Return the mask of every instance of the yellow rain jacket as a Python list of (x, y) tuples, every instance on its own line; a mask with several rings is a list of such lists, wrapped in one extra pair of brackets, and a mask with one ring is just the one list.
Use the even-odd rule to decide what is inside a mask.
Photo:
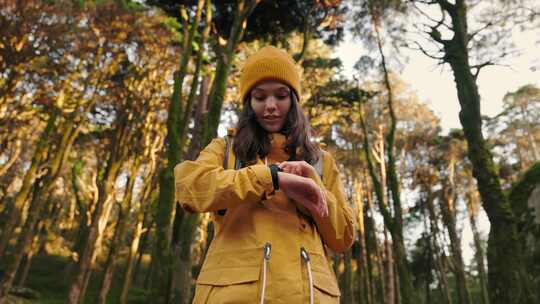
[[(214, 213), (215, 235), (208, 252), (198, 278), (193, 304), (206, 303), (260, 303), (262, 294), (265, 303), (309, 303), (311, 295), (314, 294), (314, 303), (339, 303), (340, 292), (324, 246), (336, 252), (347, 250), (354, 240), (354, 223), (352, 212), (346, 199), (335, 161), (329, 153), (323, 151), (323, 182), (318, 175), (312, 177), (323, 190), (329, 210), (328, 217), (323, 218), (307, 216), (296, 207), (295, 203), (286, 197), (282, 191), (274, 191), (270, 171), (264, 160), (258, 160), (256, 164), (237, 170), (223, 168), (226, 141), (217, 137), (206, 147), (195, 161), (185, 161), (175, 167), (176, 200), (181, 203), (185, 209), (193, 212), (215, 212), (223, 209), (227, 210), (223, 217)], [(266, 160), (267, 164), (286, 161), (289, 157), (284, 149), (285, 137), (280, 134), (272, 134), (272, 150)], [(301, 249), (308, 253), (302, 258)]]

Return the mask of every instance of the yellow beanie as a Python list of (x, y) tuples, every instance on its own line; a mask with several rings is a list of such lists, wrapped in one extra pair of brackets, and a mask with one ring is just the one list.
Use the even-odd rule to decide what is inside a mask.
[(299, 72), (294, 61), (289, 54), (282, 50), (272, 46), (266, 46), (248, 58), (243, 67), (240, 79), (240, 96), (242, 101), (244, 101), (246, 96), (253, 87), (255, 85), (261, 81), (270, 79), (284, 82), (294, 90), (299, 99), (301, 95), (301, 84)]

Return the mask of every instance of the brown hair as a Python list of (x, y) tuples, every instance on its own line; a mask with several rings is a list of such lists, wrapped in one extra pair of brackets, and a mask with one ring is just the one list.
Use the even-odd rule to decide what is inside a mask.
[[(233, 149), (236, 157), (244, 164), (255, 161), (257, 156), (263, 158), (269, 154), (271, 148), (270, 137), (267, 131), (261, 127), (257, 120), (255, 113), (251, 106), (250, 100), (251, 95), (247, 93), (244, 102), (244, 107), (241, 113), (236, 127), (236, 131)], [(313, 165), (318, 161), (320, 150), (317, 144), (311, 141), (311, 127), (299, 104), (295, 92), (291, 88), (291, 106), (286, 118), (285, 124), (280, 132), (288, 138), (285, 145), (285, 150), (290, 156), (292, 160), (303, 160)]]

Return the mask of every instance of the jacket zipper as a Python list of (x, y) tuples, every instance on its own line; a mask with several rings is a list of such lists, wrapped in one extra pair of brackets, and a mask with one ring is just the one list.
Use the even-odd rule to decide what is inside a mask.
[(264, 303), (266, 284), (266, 279), (267, 275), (268, 265), (270, 259), (271, 249), (271, 244), (268, 242), (264, 245), (263, 250), (263, 268), (262, 281), (262, 285), (260, 299), (260, 304)]
[(313, 304), (314, 302), (314, 297), (313, 280), (311, 268), (310, 258), (308, 253), (307, 252), (304, 248), (305, 247), (301, 247), (300, 252), (301, 256), (305, 262), (307, 267), (308, 275), (309, 286), (310, 298), (310, 302), (308, 303)]

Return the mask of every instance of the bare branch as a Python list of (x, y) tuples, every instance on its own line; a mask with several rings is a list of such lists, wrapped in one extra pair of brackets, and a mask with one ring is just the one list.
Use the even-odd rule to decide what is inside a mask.
[(436, 23), (437, 25), (434, 27), (438, 27), (441, 25), (445, 26), (448, 29), (452, 31), (452, 28), (448, 25), (445, 23), (446, 15), (443, 10), (442, 12), (441, 10), (442, 15), (441, 20), (437, 20), (431, 17), (417, 6), (416, 2), (413, 2), (413, 7), (423, 16), (432, 22)]
[(473, 39), (476, 35), (488, 28), (496, 24), (490, 21), (482, 27), (476, 31), (472, 33), (467, 35), (467, 43)]
[(378, 163), (382, 163), (381, 156), (380, 158), (379, 150), (375, 145), (373, 148), (372, 146), (372, 150), (371, 154), (374, 159), (375, 157), (376, 162)]
[(476, 80), (482, 68), (486, 67), (487, 66), (491, 66), (496, 64), (491, 61), (488, 61), (481, 64), (477, 65), (475, 65), (471, 66), (471, 71), (472, 69), (476, 69), (476, 70), (473, 74), (475, 80)]
[(450, 13), (454, 11), (455, 11), (456, 4), (457, 5), (458, 5), (459, 1), (460, 0), (456, 0), (456, 3), (455, 5), (451, 3), (446, 0), (437, 0), (437, 1), (443, 9)]
[(419, 50), (425, 55), (430, 58), (437, 60), (445, 61), (444, 60), (444, 56), (436, 56), (432, 54), (430, 54), (427, 50), (423, 48), (421, 44), (416, 41), (412, 41), (417, 45), (417, 48), (412, 48), (411, 46), (411, 49), (415, 50)]
[(412, 3), (416, 2), (429, 5), (436, 4), (439, 2), (436, 0), (432, 0), (428, 1), (424, 0), (416, 0), (411, 2), (414, 2)]
[(428, 33), (431, 38), (436, 41), (444, 45), (444, 44), (448, 42), (448, 41), (443, 40), (440, 33), (437, 28), (438, 26), (434, 27), (431, 27), (431, 31), (429, 32)]
[[(484, 26), (483, 26), (474, 32), (470, 34), (467, 35), (467, 43), (469, 42), (476, 36), (483, 31), (493, 26), (503, 24), (508, 21), (509, 18), (514, 18), (515, 16), (513, 15), (503, 14), (503, 16), (494, 20), (490, 19), (489, 21), (484, 24)], [(493, 19), (494, 19), (499, 16), (493, 16)]]
[(512, 68), (511, 66), (507, 64), (503, 64), (497, 63), (493, 61), (487, 61), (480, 64), (475, 65), (471, 66), (471, 71), (472, 69), (476, 69), (476, 70), (473, 74), (473, 75), (475, 79), (476, 80), (481, 70), (482, 69), (488, 66), (500, 66), (505, 67)]

